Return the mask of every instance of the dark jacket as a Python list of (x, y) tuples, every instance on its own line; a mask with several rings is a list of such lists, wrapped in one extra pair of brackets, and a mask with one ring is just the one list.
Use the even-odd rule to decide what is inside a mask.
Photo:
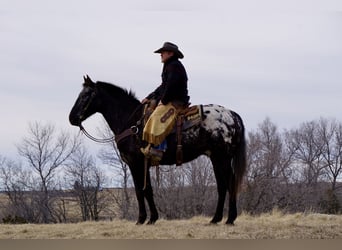
[(161, 77), (162, 77), (162, 82), (160, 86), (156, 88), (153, 92), (146, 97), (148, 99), (156, 99), (158, 103), (160, 100), (164, 105), (175, 100), (184, 104), (188, 104), (189, 100), (187, 85), (187, 80), (188, 80), (186, 71), (184, 67), (177, 57), (172, 57), (164, 63), (163, 69)]

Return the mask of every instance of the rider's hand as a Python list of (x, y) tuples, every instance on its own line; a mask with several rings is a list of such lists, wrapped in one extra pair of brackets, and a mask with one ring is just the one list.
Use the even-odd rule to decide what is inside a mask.
[(145, 104), (149, 102), (150, 100), (146, 98), (145, 98), (140, 102), (143, 104)]

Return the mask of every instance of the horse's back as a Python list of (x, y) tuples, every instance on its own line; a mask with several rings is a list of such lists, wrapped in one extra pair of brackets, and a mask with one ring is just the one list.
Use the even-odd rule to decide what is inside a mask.
[(202, 129), (203, 128), (210, 134), (212, 139), (223, 139), (225, 143), (232, 143), (233, 137), (238, 135), (240, 131), (244, 130), (242, 121), (239, 115), (235, 112), (224, 107), (220, 105), (212, 104), (207, 105), (203, 105), (203, 119), (201, 125)]

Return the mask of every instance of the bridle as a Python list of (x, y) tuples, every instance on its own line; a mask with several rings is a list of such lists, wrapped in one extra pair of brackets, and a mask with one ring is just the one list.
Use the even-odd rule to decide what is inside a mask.
[[(86, 137), (98, 143), (111, 143), (115, 141), (117, 143), (126, 137), (130, 136), (131, 135), (135, 135), (139, 133), (139, 127), (137, 126), (141, 125), (141, 121), (144, 119), (144, 115), (140, 120), (138, 120), (136, 124), (125, 130), (121, 133), (115, 136), (115, 135), (109, 138), (97, 138), (93, 136), (88, 132), (86, 130), (83, 126), (81, 122), (79, 125), (80, 129)], [(83, 118), (85, 113), (89, 107), (94, 98), (96, 94), (96, 90), (92, 91), (92, 92), (88, 102), (85, 106), (80, 115), (80, 121)], [(133, 112), (130, 116), (128, 120), (129, 121), (143, 104), (140, 104)]]

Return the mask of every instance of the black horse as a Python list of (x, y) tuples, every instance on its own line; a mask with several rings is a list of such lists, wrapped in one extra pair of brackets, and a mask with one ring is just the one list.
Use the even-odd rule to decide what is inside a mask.
[[(129, 167), (132, 175), (139, 207), (139, 215), (137, 224), (143, 224), (147, 218), (144, 197), (147, 201), (150, 209), (150, 219), (147, 224), (154, 224), (158, 218), (158, 213), (154, 201), (149, 171), (145, 178), (144, 157), (139, 148), (146, 145), (141, 139), (142, 124), (140, 122), (143, 116), (143, 106), (133, 93), (114, 85), (103, 82), (93, 82), (87, 75), (84, 79), (83, 88), (70, 113), (69, 120), (72, 125), (82, 127), (81, 122), (97, 112), (102, 114), (116, 137), (122, 137), (117, 143), (122, 159)], [(237, 193), (246, 168), (246, 159), (244, 129), (243, 121), (238, 114), (218, 105), (203, 105), (203, 119), (199, 125), (190, 128), (182, 133), (183, 162), (191, 161), (201, 155), (207, 155), (211, 160), (216, 178), (218, 194), (218, 200), (216, 212), (210, 223), (216, 223), (221, 221), (223, 217), (223, 211), (227, 190), (229, 194), (229, 206), (227, 224), (233, 224), (237, 216)], [(172, 132), (167, 138), (167, 149), (160, 163), (162, 165), (171, 165), (175, 163), (176, 147), (176, 135)]]

